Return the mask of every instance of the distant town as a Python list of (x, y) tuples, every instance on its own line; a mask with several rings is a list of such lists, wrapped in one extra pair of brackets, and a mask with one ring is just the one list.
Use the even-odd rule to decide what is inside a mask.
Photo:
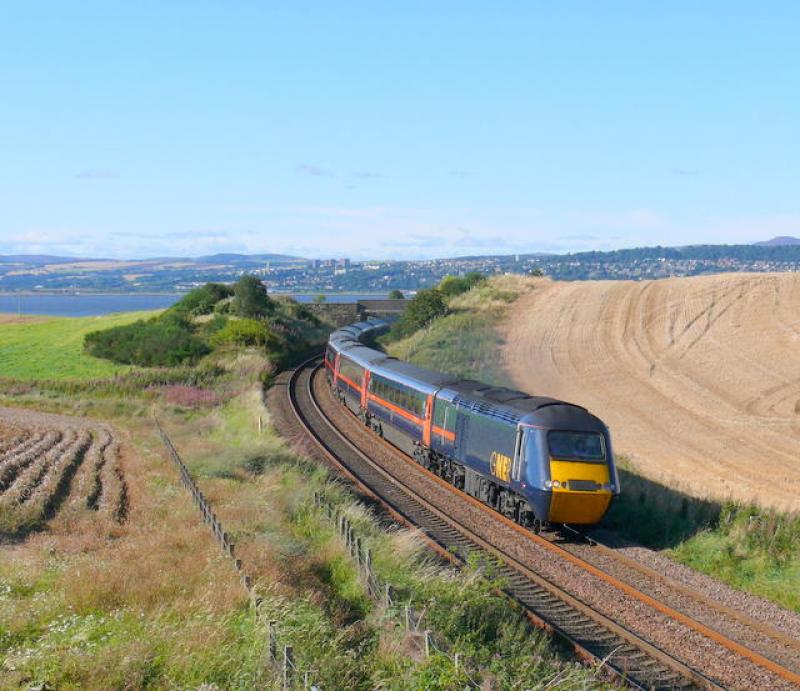
[(323, 294), (356, 292), (381, 294), (396, 289), (412, 292), (436, 284), (447, 274), (460, 275), (474, 271), (486, 274), (525, 273), (548, 276), (558, 280), (639, 280), (727, 272), (800, 271), (800, 240), (789, 236), (750, 245), (705, 245), (682, 247), (653, 247), (556, 255), (538, 254), (491, 255), (422, 260), (394, 261), (385, 260), (357, 261), (346, 258), (302, 258), (283, 255), (254, 255), (222, 254), (196, 258), (165, 258), (129, 261), (28, 255), (0, 257), (0, 292), (53, 292), (170, 293), (187, 291), (206, 282), (233, 282), (244, 273), (252, 273), (260, 277), (271, 292)]

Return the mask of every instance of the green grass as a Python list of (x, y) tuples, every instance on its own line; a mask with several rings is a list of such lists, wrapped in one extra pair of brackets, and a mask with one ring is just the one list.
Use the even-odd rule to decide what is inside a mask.
[(87, 355), (83, 350), (83, 338), (88, 332), (128, 324), (141, 318), (148, 318), (158, 312), (130, 312), (94, 317), (68, 318), (45, 318), (41, 321), (0, 324), (0, 377), (22, 380), (84, 380), (104, 378), (128, 372), (135, 368), (116, 364)]
[(393, 356), (432, 369), (467, 378), (472, 378), (498, 385), (509, 385), (510, 381), (497, 357), (500, 348), (504, 343), (497, 329), (506, 315), (508, 307), (528, 286), (516, 277), (503, 277), (499, 279), (492, 279), (451, 300), (449, 314), (433, 321), (430, 325), (403, 339), (393, 342), (388, 339), (382, 341), (387, 351)]

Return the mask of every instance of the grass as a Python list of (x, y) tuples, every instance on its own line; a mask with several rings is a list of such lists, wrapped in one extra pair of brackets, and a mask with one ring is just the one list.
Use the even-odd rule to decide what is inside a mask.
[[(123, 527), (99, 523), (92, 512), (58, 514), (44, 530), (18, 543), (0, 543), (0, 689), (46, 684), (53, 688), (74, 688), (278, 688), (273, 670), (265, 662), (265, 630), (254, 618), (235, 570), (219, 549), (164, 454), (148, 413), (152, 406), (231, 537), (262, 598), (262, 613), (279, 622), (279, 644), (292, 644), (299, 668), (315, 670), (314, 679), (324, 688), (463, 689), (467, 674), (487, 687), (585, 689), (601, 686), (594, 672), (564, 658), (544, 634), (530, 630), (517, 610), (494, 593), (490, 569), (480, 563), (459, 574), (433, 560), (412, 532), (388, 528), (318, 466), (287, 446), (270, 427), (259, 386), (270, 366), (256, 352), (244, 352), (217, 363), (194, 383), (214, 392), (213, 403), (200, 396), (196, 408), (178, 404), (160, 393), (168, 387), (148, 379), (138, 388), (108, 388), (107, 384), (40, 388), (37, 383), (2, 396), (3, 401), (105, 418), (117, 426), (127, 453), (122, 460), (129, 486), (130, 512)], [(425, 614), (427, 623), (464, 655), (458, 671), (446, 655), (422, 657), (393, 613), (371, 598), (337, 534), (311, 501), (314, 490), (323, 491), (343, 508), (371, 547), (376, 571)]]
[[(800, 612), (800, 517), (759, 507), (733, 503), (724, 505), (691, 494), (680, 487), (666, 487), (642, 475), (628, 459), (619, 456), (622, 493), (602, 523), (616, 535), (654, 549), (665, 550), (675, 560), (719, 579), (734, 587), (769, 599), (789, 609)], [(510, 384), (497, 352), (503, 343), (500, 332), (514, 300), (525, 291), (536, 289), (536, 280), (512, 276), (491, 278), (487, 283), (451, 301), (451, 313), (405, 339), (384, 344), (389, 354), (438, 370), (499, 385)]]
[(34, 321), (24, 319), (20, 322), (6, 321), (0, 328), (0, 377), (21, 380), (34, 380), (46, 378), (53, 380), (86, 380), (110, 377), (131, 371), (133, 367), (114, 364), (109, 361), (87, 355), (83, 350), (83, 337), (91, 331), (119, 326), (152, 316), (158, 312), (129, 312), (96, 317), (64, 318), (45, 318)]
[(317, 670), (316, 679), (324, 688), (441, 689), (459, 687), (466, 677), (439, 655), (424, 659), (382, 604), (371, 599), (356, 568), (330, 524), (312, 502), (313, 491), (323, 492), (342, 508), (371, 546), (376, 571), (425, 612), (428, 621), (457, 645), (462, 654), (475, 662), (470, 673), (503, 688), (523, 688), (539, 679), (542, 684), (555, 680), (554, 688), (597, 688), (595, 673), (560, 657), (543, 634), (530, 630), (508, 601), (494, 594), (480, 567), (460, 575), (434, 561), (411, 532), (387, 528), (318, 465), (288, 449), (267, 425), (259, 435), (257, 418), (265, 415), (258, 386), (250, 386), (211, 411), (165, 410), (165, 426), (233, 540), (249, 572), (254, 573), (269, 616), (281, 621), (282, 640), (293, 644), (299, 666)]
[(496, 356), (503, 342), (498, 330), (509, 306), (521, 293), (533, 289), (535, 282), (516, 276), (504, 276), (483, 283), (464, 294), (452, 299), (449, 304), (450, 313), (434, 321), (427, 327), (399, 341), (383, 341), (385, 348), (392, 356), (418, 364), (425, 367), (463, 377), (468, 377), (501, 385), (509, 385), (509, 380)]

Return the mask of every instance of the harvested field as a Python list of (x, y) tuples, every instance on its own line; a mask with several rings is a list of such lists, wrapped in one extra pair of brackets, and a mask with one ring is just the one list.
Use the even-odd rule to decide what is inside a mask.
[(528, 392), (558, 397), (586, 406), (610, 425), (617, 451), (630, 456), (642, 473), (667, 485), (678, 487), (698, 496), (754, 502), (783, 509), (800, 510), (800, 275), (786, 274), (733, 274), (636, 282), (608, 281), (563, 283), (543, 280), (516, 302), (503, 329), (505, 365), (516, 386)]
[(74, 513), (80, 511), (98, 511), (118, 523), (124, 520), (127, 510), (127, 488), (120, 462), (119, 447), (110, 430), (104, 426), (91, 424), (78, 419), (27, 411), (0, 408), (0, 534), (19, 535), (42, 527), (63, 509)]

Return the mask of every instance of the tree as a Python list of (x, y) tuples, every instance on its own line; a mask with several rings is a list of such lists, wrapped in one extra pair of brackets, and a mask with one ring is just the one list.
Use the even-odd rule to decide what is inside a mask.
[(405, 295), (401, 290), (397, 289), (393, 289), (388, 295), (388, 299), (396, 300), (397, 299), (405, 299)]
[(275, 307), (273, 302), (269, 297), (265, 286), (256, 276), (245, 274), (239, 280), (234, 287), (233, 312), (243, 317), (250, 318), (263, 318), (272, 313)]
[(537, 268), (532, 269), (530, 272), (530, 276), (535, 277), (541, 277), (545, 275), (543, 270), (542, 269), (537, 267)]
[(408, 335), (426, 326), (436, 319), (447, 314), (448, 309), (444, 296), (437, 288), (420, 290), (415, 297), (409, 301), (403, 315), (392, 328), (392, 338), (400, 338)]
[(314, 304), (320, 304), (325, 303), (327, 299), (326, 295), (322, 294), (318, 294), (320, 295), (316, 295), (313, 299)]
[(203, 286), (194, 289), (188, 293), (171, 308), (173, 311), (187, 314), (191, 316), (203, 315), (211, 313), (219, 302), (233, 295), (233, 289), (227, 285), (216, 283), (208, 283)]

